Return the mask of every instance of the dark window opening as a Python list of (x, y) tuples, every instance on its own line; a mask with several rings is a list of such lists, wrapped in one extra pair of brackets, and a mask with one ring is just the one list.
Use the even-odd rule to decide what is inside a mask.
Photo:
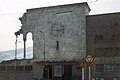
[(0, 66), (0, 71), (5, 71), (6, 70), (5, 66)]
[(23, 71), (23, 66), (16, 66), (16, 71)]
[(14, 71), (14, 66), (7, 66), (7, 71)]
[(55, 41), (57, 42), (56, 50), (59, 50), (59, 41)]
[(25, 71), (30, 71), (34, 68), (32, 66), (25, 66)]
[(64, 68), (64, 79), (67, 80), (71, 80), (72, 78), (72, 66), (70, 65), (65, 65)]
[(113, 48), (105, 48), (105, 56), (107, 57), (111, 57), (115, 56), (115, 49)]
[(104, 40), (104, 39), (103, 35), (96, 35), (94, 39), (94, 40), (96, 43), (101, 42), (105, 41)]
[(114, 65), (112, 64), (106, 64), (106, 71), (114, 71)]
[(44, 69), (43, 78), (48, 79), (52, 79), (52, 66), (50, 64), (48, 67), (47, 65)]
[(96, 71), (97, 72), (103, 72), (104, 70), (104, 64), (96, 64), (96, 69), (95, 67)]
[(101, 48), (97, 48), (96, 50), (95, 48), (95, 57), (104, 57), (105, 55), (104, 56), (105, 52), (105, 49)]
[(112, 41), (119, 42), (120, 38), (120, 34), (113, 34), (111, 38)]

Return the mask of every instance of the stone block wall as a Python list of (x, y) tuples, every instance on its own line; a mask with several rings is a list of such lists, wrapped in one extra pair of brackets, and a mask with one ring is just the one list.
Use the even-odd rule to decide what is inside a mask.
[[(21, 19), (22, 26), (21, 28), (23, 31), (23, 36), (26, 37), (26, 35), (29, 31), (30, 32), (33, 34), (33, 56), (35, 60), (40, 60), (40, 61), (44, 60), (44, 57), (45, 57), (45, 60), (51, 60), (49, 61), (56, 60), (79, 60), (83, 57), (85, 56), (86, 52), (86, 14), (87, 16), (90, 10), (87, 4), (88, 3), (76, 3), (78, 4), (73, 4), (57, 6), (40, 8), (33, 9), (29, 9), (28, 8), (27, 13), (25, 13)], [(44, 56), (44, 52), (45, 52), (45, 56)]]

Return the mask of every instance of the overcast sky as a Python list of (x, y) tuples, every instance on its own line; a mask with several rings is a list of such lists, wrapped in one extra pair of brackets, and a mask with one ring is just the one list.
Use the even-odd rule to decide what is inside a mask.
[[(99, 0), (95, 2), (95, 0), (0, 0), (0, 29), (1, 27), (0, 32), (0, 51), (10, 50), (15, 48), (15, 37), (14, 32), (18, 31), (21, 27), (21, 22), (20, 24), (19, 17), (21, 17), (26, 11), (26, 9), (42, 7), (46, 6), (50, 6), (66, 4), (77, 3), (85, 1), (83, 2), (86, 2), (87, 1), (91, 9), (90, 15), (91, 14), (100, 14), (107, 13), (120, 12), (120, 0)], [(18, 48), (19, 48), (23, 46), (21, 41), (23, 40), (21, 38), (19, 39)], [(30, 44), (32, 43), (27, 42)], [(21, 37), (23, 36), (19, 36)]]

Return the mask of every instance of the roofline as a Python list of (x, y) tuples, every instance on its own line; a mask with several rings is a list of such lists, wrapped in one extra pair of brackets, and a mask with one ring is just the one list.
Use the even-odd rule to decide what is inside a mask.
[(82, 4), (84, 5), (85, 3), (88, 7), (89, 11), (91, 11), (91, 10), (87, 2), (83, 2), (81, 3), (77, 3), (69, 4), (57, 5), (53, 6), (49, 6), (37, 8), (27, 9), (27, 13), (29, 11), (40, 9), (42, 9), (53, 8), (62, 6), (66, 7), (65, 6), (77, 5)]
[(9, 60), (5, 60), (0, 62), (0, 64), (7, 62), (18, 61), (29, 60), (34, 60), (32, 59), (11, 59)]
[(120, 12), (113, 12), (109, 13), (105, 13), (101, 14), (103, 13), (99, 14), (87, 15), (85, 16), (87, 17), (91, 17), (98, 16), (111, 15), (116, 14), (120, 14)]

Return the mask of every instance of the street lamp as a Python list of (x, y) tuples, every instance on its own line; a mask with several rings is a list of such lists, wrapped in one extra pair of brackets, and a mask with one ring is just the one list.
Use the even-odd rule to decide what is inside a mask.
[[(43, 52), (44, 56), (44, 64), (43, 75), (46, 74), (44, 72), (44, 71), (46, 67), (45, 58), (45, 35), (42, 31), (38, 31), (41, 33), (42, 33), (44, 41), (43, 44), (44, 42), (43, 46), (44, 50)], [(44, 77), (45, 76), (43, 76), (43, 77)]]

